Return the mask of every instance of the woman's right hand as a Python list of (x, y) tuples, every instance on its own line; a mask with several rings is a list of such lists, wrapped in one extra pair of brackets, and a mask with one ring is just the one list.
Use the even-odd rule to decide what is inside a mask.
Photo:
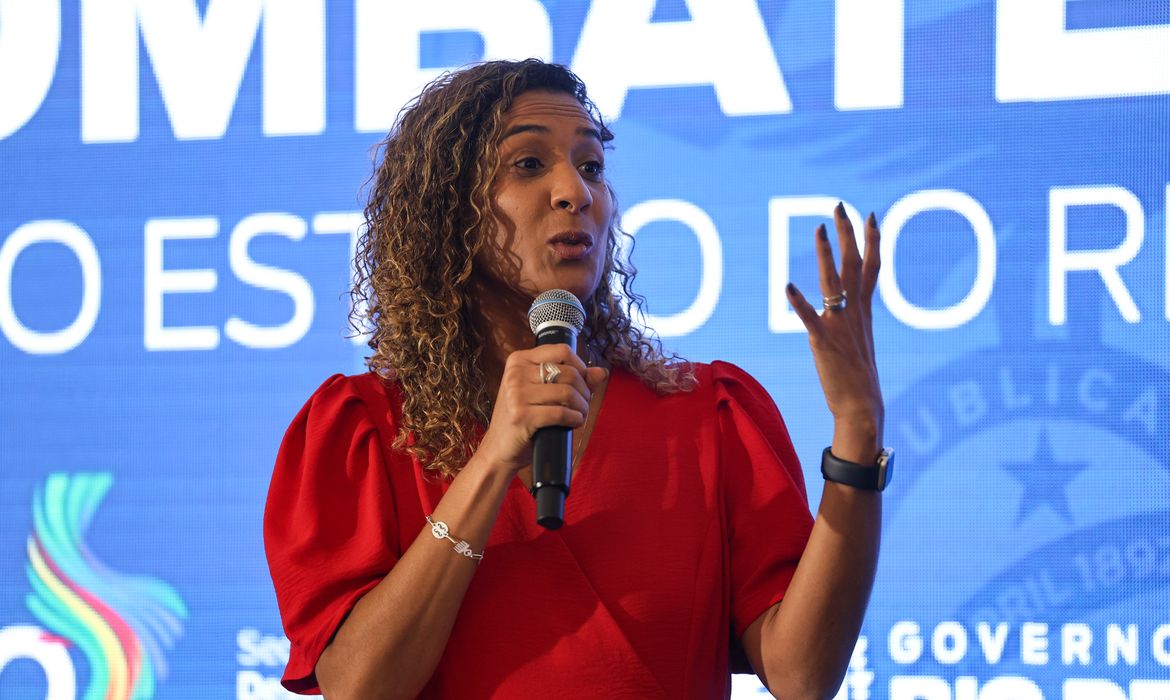
[[(591, 394), (601, 386), (609, 372), (599, 367), (586, 367), (580, 358), (564, 344), (553, 344), (514, 352), (507, 359), (489, 426), (477, 450), (477, 457), (486, 459), (488, 464), (507, 468), (512, 475), (530, 464), (532, 455), (531, 439), (538, 429), (549, 426), (561, 426), (574, 429), (585, 424), (589, 411)], [(559, 366), (560, 374), (554, 383), (543, 383), (541, 365), (546, 362)]]

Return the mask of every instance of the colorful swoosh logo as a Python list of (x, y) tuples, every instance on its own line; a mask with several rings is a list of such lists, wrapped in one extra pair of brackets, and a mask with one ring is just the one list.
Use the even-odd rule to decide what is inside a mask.
[(89, 663), (90, 679), (83, 700), (139, 700), (153, 697), (157, 683), (168, 673), (163, 649), (171, 647), (182, 631), (182, 621), (188, 617), (185, 605), (171, 586), (152, 577), (124, 575), (108, 568), (87, 548), (85, 536), (91, 520), (114, 482), (111, 473), (53, 474), (35, 494), (33, 505), (34, 529), (27, 542), (29, 562), (26, 571), (33, 590), (25, 599), (30, 611), (47, 629), (76, 645)]

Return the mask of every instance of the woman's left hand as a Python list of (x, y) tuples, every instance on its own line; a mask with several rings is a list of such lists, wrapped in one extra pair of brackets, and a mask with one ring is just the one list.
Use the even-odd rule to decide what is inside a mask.
[[(853, 226), (839, 203), (834, 212), (835, 227), (842, 256), (840, 271), (836, 269), (832, 247), (824, 224), (816, 230), (816, 248), (821, 289), (827, 308), (820, 314), (791, 282), (787, 287), (788, 299), (807, 329), (811, 348), (824, 393), (835, 423), (832, 453), (840, 459), (867, 464), (875, 461), (882, 445), (884, 410), (875, 359), (872, 326), (872, 300), (880, 265), (880, 235), (872, 212), (865, 225), (865, 257), (858, 250)], [(844, 308), (836, 308), (830, 303), (843, 294)]]

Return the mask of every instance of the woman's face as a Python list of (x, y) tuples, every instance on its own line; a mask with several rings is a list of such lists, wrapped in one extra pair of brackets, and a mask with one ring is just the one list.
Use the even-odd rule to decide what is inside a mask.
[(608, 232), (614, 209), (604, 178), (604, 153), (598, 126), (570, 93), (536, 90), (519, 95), (504, 116), (505, 121), (498, 147), (500, 164), (493, 183), (492, 206), (495, 235), (477, 260), (477, 269), (492, 286), (533, 296), (549, 289), (566, 289), (585, 302), (598, 286), (606, 260)]

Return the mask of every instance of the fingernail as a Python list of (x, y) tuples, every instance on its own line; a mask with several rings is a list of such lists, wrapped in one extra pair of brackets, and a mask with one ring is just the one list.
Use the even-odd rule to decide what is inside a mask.
[(796, 288), (793, 282), (789, 282), (786, 286), (786, 290), (789, 294), (794, 295), (796, 294)]
[(827, 230), (826, 225), (822, 224), (818, 226), (816, 233), (818, 237), (822, 240), (827, 240)]
[(839, 215), (843, 217), (845, 216), (845, 211), (843, 206), (843, 202), (839, 201), (834, 211)]
[(876, 218), (874, 212), (871, 211), (868, 218), (868, 224), (871, 226), (876, 227)]

